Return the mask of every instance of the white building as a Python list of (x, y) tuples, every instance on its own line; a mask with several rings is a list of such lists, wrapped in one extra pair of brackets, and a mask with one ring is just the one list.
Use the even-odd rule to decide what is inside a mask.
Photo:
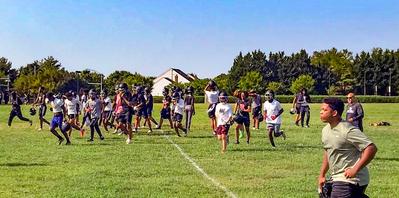
[(174, 68), (170, 68), (156, 78), (155, 78), (153, 82), (154, 82), (152, 91), (152, 95), (155, 96), (162, 96), (162, 92), (165, 86), (167, 86), (175, 82), (180, 83), (187, 83), (199, 78), (192, 74), (187, 74), (182, 71), (179, 69)]

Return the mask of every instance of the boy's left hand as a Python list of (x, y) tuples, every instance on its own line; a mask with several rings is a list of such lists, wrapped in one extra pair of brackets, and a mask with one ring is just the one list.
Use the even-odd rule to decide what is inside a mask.
[(344, 176), (347, 178), (352, 178), (356, 176), (357, 172), (354, 168), (347, 168), (346, 170), (345, 168)]

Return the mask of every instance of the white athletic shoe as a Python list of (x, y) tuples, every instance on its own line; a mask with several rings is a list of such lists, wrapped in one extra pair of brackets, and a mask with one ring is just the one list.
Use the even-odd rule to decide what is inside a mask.
[(131, 144), (131, 139), (128, 138), (126, 141), (126, 144)]

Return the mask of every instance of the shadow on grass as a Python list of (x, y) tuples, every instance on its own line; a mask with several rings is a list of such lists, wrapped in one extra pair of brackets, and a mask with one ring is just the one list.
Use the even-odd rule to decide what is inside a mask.
[(277, 151), (277, 149), (274, 149), (270, 147), (269, 148), (263, 147), (260, 147), (256, 148), (239, 148), (229, 149), (229, 151), (235, 152), (250, 151)]
[(399, 158), (387, 157), (377, 157), (374, 159), (384, 161), (394, 161), (399, 162)]
[(322, 146), (310, 145), (291, 145), (288, 147), (299, 149), (297, 148), (302, 149), (306, 149), (304, 148), (308, 149), (310, 148), (313, 149), (322, 149)]
[(47, 164), (39, 163), (27, 163), (15, 162), (13, 163), (4, 163), (0, 164), (0, 166), (9, 167), (24, 167), (39, 166), (47, 166)]

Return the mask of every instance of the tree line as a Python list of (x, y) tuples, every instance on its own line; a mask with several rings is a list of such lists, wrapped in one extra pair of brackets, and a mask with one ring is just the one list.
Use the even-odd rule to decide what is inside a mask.
[[(340, 50), (332, 48), (327, 50), (315, 51), (311, 56), (304, 50), (288, 55), (283, 52), (271, 52), (267, 54), (259, 50), (252, 51), (245, 54), (241, 52), (234, 58), (233, 63), (229, 71), (214, 78), (220, 89), (233, 93), (236, 89), (245, 90), (255, 90), (262, 94), (269, 88), (280, 94), (293, 94), (303, 87), (307, 88), (314, 94), (329, 95), (342, 94), (352, 91), (358, 94), (397, 95), (399, 79), (399, 50), (375, 48), (368, 52), (364, 51), (354, 54), (346, 49)], [(67, 71), (55, 57), (50, 56), (41, 60), (37, 60), (17, 69), (12, 68), (12, 62), (4, 57), (0, 57), (0, 90), (5, 91), (8, 79), (13, 90), (20, 92), (35, 94), (40, 86), (54, 92), (63, 92), (71, 90), (78, 91), (81, 87), (99, 89), (102, 81), (103, 89), (112, 90), (119, 82), (125, 82), (130, 85), (139, 84), (152, 87), (154, 77), (146, 77), (136, 72), (122, 71), (115, 71), (106, 77), (102, 74), (92, 70), (86, 69), (79, 71)], [(192, 82), (183, 84), (178, 83), (171, 85), (183, 88), (191, 85), (196, 91), (196, 95), (203, 95), (202, 91), (210, 78), (196, 80)]]

